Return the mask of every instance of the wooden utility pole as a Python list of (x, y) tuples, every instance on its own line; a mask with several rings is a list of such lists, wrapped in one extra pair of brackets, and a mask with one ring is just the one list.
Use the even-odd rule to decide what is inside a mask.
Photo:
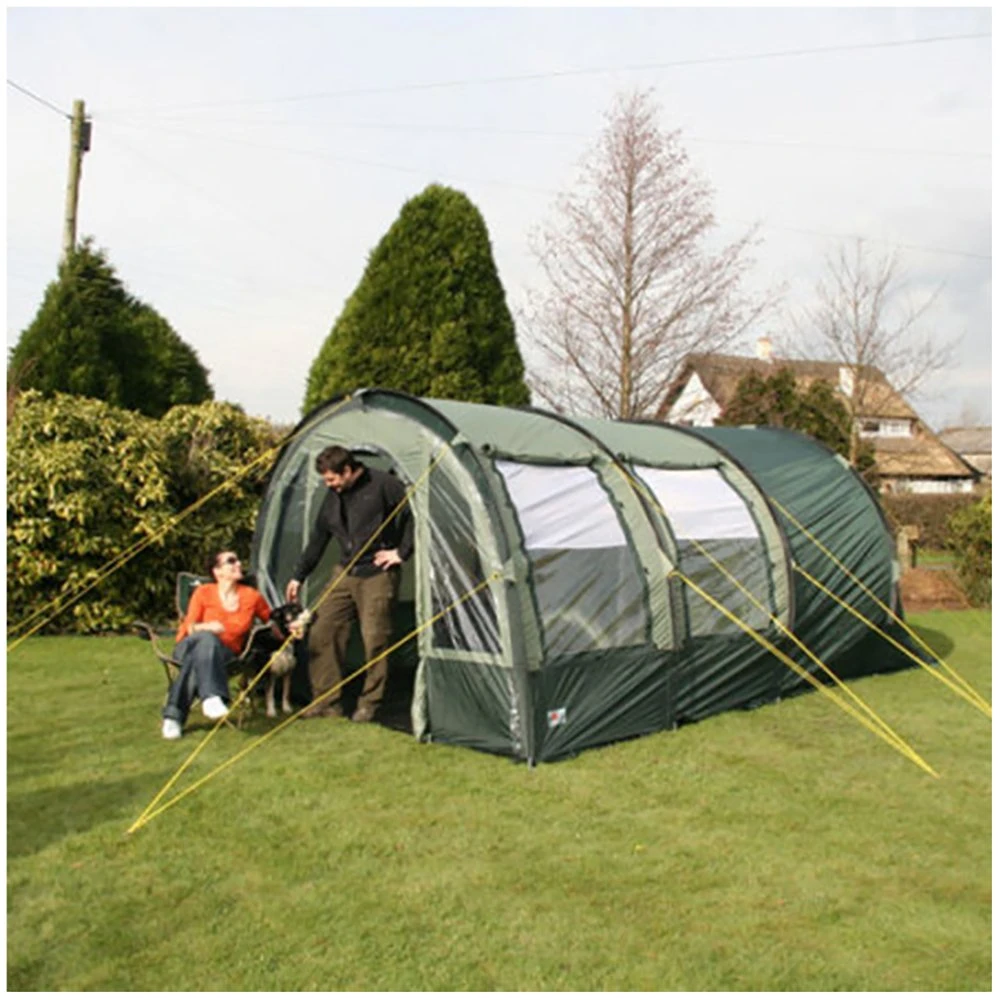
[(91, 124), (85, 117), (83, 100), (74, 100), (71, 122), (71, 143), (67, 186), (63, 236), (63, 261), (75, 249), (76, 241), (78, 196), (83, 153), (90, 149)]

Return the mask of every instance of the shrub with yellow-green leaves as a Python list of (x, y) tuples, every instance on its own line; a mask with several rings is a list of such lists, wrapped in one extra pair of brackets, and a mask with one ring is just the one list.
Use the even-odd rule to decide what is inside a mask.
[(276, 456), (279, 436), (266, 421), (248, 416), (238, 407), (228, 403), (210, 402), (174, 407), (159, 421), (163, 447), (169, 470), (169, 501), (175, 512), (185, 511), (197, 503), (197, 507), (173, 532), (178, 561), (172, 569), (189, 568), (201, 571), (206, 557), (221, 549), (232, 548), (247, 559), (258, 508), (268, 473)]
[[(122, 628), (137, 617), (165, 620), (172, 616), (174, 581), (178, 569), (199, 569), (213, 548), (233, 547), (244, 553), (248, 549), (262, 483), (271, 460), (259, 463), (256, 473), (225, 488), (180, 520), (177, 516), (274, 445), (274, 433), (265, 422), (248, 417), (236, 406), (213, 402), (173, 408), (159, 421), (88, 398), (58, 394), (46, 399), (36, 392), (21, 394), (8, 425), (7, 474), (7, 578), (8, 617), (13, 638), (47, 617), (62, 602), (89, 586), (87, 592), (45, 627), (49, 630), (102, 631)], [(101, 569), (110, 563), (115, 567), (106, 577)]]
[(981, 606), (991, 606), (992, 596), (992, 493), (990, 492), (976, 503), (956, 512), (948, 522), (948, 547), (955, 553), (959, 577), (969, 599), (975, 604)]

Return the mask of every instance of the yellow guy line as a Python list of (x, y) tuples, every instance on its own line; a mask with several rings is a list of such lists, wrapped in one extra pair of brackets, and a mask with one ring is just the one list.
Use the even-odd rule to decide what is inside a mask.
[[(216, 495), (242, 478), (255, 466), (266, 460), (309, 428), (312, 424), (304, 426), (298, 431), (263, 453), (239, 470), (232, 476), (178, 514), (168, 520), (166, 524), (152, 534), (132, 545), (97, 569), (97, 578), (74, 594), (57, 597), (10, 629), (11, 633), (19, 631), (34, 619), (44, 615), (53, 605), (57, 605), (56, 610), (6, 647), (8, 654), (18, 647), (21, 643), (47, 624), (146, 548), (161, 539), (180, 522), (201, 507)], [(352, 398), (347, 396), (337, 404), (331, 412), (331, 416)]]
[(47, 624), (87, 593), (102, 582), (150, 545), (159, 540), (172, 529), (185, 517), (192, 513), (221, 491), (227, 488), (244, 475), (254, 466), (270, 456), (277, 449), (270, 449), (238, 472), (235, 476), (221, 484), (191, 505), (184, 511), (172, 518), (163, 526), (151, 535), (135, 543), (97, 570), (98, 576), (81, 590), (67, 598), (58, 597), (44, 607), (13, 627), (12, 631), (16, 632), (33, 619), (43, 614), (54, 604), (59, 605), (51, 615), (38, 623), (26, 633), (13, 641), (7, 648), (8, 654), (21, 643)]
[(829, 676), (841, 691), (845, 694), (878, 725), (882, 727), (890, 742), (912, 759), (917, 757), (916, 751), (855, 692), (847, 685), (808, 647), (782, 622), (767, 608), (738, 580), (695, 539), (690, 541), (762, 612), (818, 666)]
[(389, 655), (497, 579), (501, 578), (500, 572), (494, 572), (467, 593), (417, 627), (382, 653), (317, 697), (312, 702), (284, 720), (277, 726), (224, 762), (153, 811), (148, 807), (144, 814), (128, 829), (127, 834), (133, 833), (206, 783), (212, 778), (235, 763), (299, 718), (302, 713), (335, 692), (368, 669), (372, 664)]
[[(771, 501), (792, 524), (796, 527), (853, 582), (857, 585), (872, 599), (951, 675), (954, 680), (961, 686), (960, 690), (949, 684), (947, 685), (985, 714), (988, 718), (992, 718), (991, 705), (971, 685), (952, 668), (901, 618), (873, 592), (821, 542), (810, 532), (782, 505), (772, 497)], [(938, 679), (947, 684), (943, 677), (926, 663), (900, 644), (894, 643), (902, 652)], [(855, 614), (871, 628), (888, 638), (878, 627), (852, 610)], [(812, 581), (821, 589), (825, 589), (816, 581)], [(795, 568), (806, 575), (804, 570), (797, 566)]]
[[(322, 604), (348, 574), (355, 564), (373, 543), (381, 531), (402, 509), (421, 484), (441, 461), (451, 446), (446, 445), (414, 482), (400, 501), (373, 532), (365, 544), (345, 566), (341, 573), (328, 585), (310, 610), (314, 610)], [(224, 724), (228, 714), (219, 719), (173, 775), (156, 795), (130, 829), (129, 833), (143, 823), (151, 811), (187, 769)], [(231, 713), (248, 697), (254, 686), (270, 667), (271, 662), (292, 639), (290, 635), (267, 661), (256, 676), (247, 685), (230, 708)], [(306, 710), (322, 698), (322, 696), (301, 711)]]
[[(835, 594), (798, 564), (794, 564), (794, 569), (817, 588), (828, 595), (871, 629), (902, 652), (914, 657), (903, 645), (883, 630), (865, 618), (862, 614), (841, 598)], [(978, 708), (991, 718), (991, 709), (985, 709), (973, 700), (959, 687), (930, 665), (919, 660), (915, 660), (933, 676), (971, 704)]]
[[(809, 648), (718, 560), (703, 546), (695, 539), (688, 540), (762, 612), (835, 682), (838, 687), (845, 693), (879, 726), (883, 729), (888, 742), (916, 762), (919, 760), (919, 754), (901, 737), (869, 706), (853, 691)], [(641, 490), (665, 519), (670, 521), (656, 497), (645, 485), (625, 470), (624, 473), (634, 490)]]
[(831, 690), (821, 683), (786, 654), (764, 638), (679, 571), (673, 569), (670, 574), (679, 578), (707, 602), (731, 620), (773, 655), (830, 699), (839, 707), (870, 731), (898, 751), (902, 753), (936, 779), (940, 775), (915, 752), (906, 753), (884, 733), (851, 706), (845, 703)]

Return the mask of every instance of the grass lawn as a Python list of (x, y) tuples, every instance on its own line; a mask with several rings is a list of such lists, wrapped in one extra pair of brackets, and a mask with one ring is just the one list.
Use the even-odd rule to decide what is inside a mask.
[(955, 553), (948, 549), (940, 550), (918, 548), (917, 553), (917, 566), (920, 568), (950, 568), (954, 566), (955, 560)]
[[(863, 680), (851, 685), (942, 774), (935, 781), (816, 693), (583, 754), (574, 760), (532, 768), (467, 750), (419, 743), (395, 731), (328, 720), (296, 723), (131, 836), (124, 833), (195, 745), (197, 729), (175, 744), (158, 737), (162, 676), (144, 643), (126, 638), (34, 638), (15, 650), (8, 661), (8, 990), (727, 990), (988, 991), (991, 986), (990, 724), (982, 715), (920, 669)], [(990, 697), (990, 613), (971, 611), (914, 616), (914, 622), (980, 692)], [(221, 731), (188, 773), (197, 777), (235, 753), (269, 724), (260, 716), (246, 731)]]

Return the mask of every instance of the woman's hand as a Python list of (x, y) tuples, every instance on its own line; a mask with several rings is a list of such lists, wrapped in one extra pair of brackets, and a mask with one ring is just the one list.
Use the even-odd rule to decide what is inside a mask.
[(224, 631), (224, 627), (222, 623), (218, 621), (207, 621), (198, 623), (194, 626), (194, 630), (210, 632), (219, 636)]

